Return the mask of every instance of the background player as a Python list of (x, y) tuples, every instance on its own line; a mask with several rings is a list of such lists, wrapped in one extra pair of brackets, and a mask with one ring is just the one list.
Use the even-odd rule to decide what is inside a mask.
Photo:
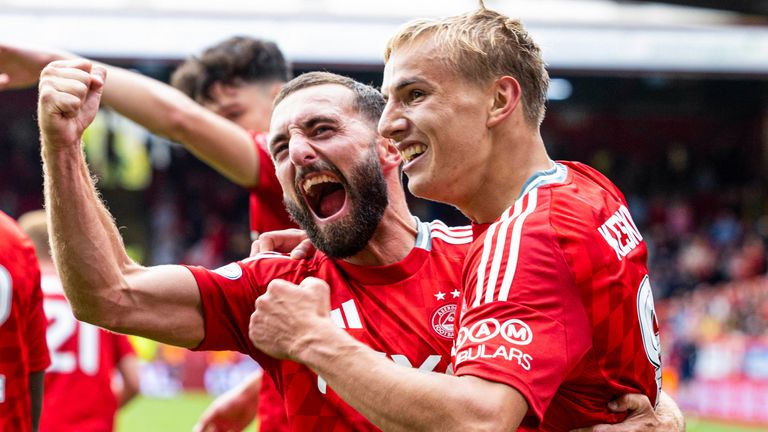
[(46, 320), (43, 310), (42, 295), (40, 287), (40, 273), (34, 250), (33, 244), (13, 220), (4, 213), (0, 211), (0, 354), (0, 426), (0, 430), (25, 432), (38, 430), (39, 419), (42, 405), (44, 372), (50, 363), (45, 337)]
[[(379, 127), (384, 136), (394, 139), (403, 157), (411, 191), (420, 196), (453, 204), (473, 220), (476, 239), (466, 260), (454, 359), (456, 377), (402, 371), (330, 326), (323, 310), (312, 303), (287, 300), (308, 298), (326, 288), (323, 283), (281, 284), (280, 294), (259, 298), (252, 323), (252, 342), (277, 358), (290, 358), (310, 366), (352, 405), (383, 429), (498, 430), (526, 429), (565, 430), (601, 422), (614, 423), (623, 417), (607, 410), (609, 400), (625, 392), (639, 392), (656, 401), (660, 388), (658, 337), (647, 275), (645, 246), (628, 213), (623, 195), (607, 179), (592, 169), (577, 163), (554, 163), (548, 158), (539, 130), (544, 111), (548, 78), (539, 50), (518, 22), (484, 9), (444, 20), (413, 22), (393, 37), (387, 49), (383, 93), (389, 99)], [(301, 316), (303, 320), (278, 321), (288, 316)]]
[[(133, 348), (125, 335), (113, 333), (76, 320), (66, 299), (50, 255), (45, 211), (39, 210), (24, 214), (19, 219), (19, 225), (28, 235), (34, 244), (42, 275), (43, 304), (48, 321), (47, 337), (52, 363), (46, 374), (42, 416), (40, 420), (41, 430), (48, 432), (63, 431), (93, 432), (114, 430), (115, 416), (118, 408), (123, 406), (136, 396), (139, 390), (139, 376), (137, 360)], [(115, 372), (119, 373), (119, 382), (114, 382)]]
[[(188, 58), (173, 74), (171, 86), (145, 76), (117, 67), (106, 65), (110, 77), (104, 88), (103, 102), (118, 112), (157, 134), (182, 144), (200, 159), (234, 182), (250, 191), (250, 208), (251, 236), (255, 239), (259, 233), (294, 227), (282, 204), (282, 192), (274, 173), (274, 167), (266, 149), (266, 133), (270, 122), (273, 100), (283, 83), (291, 77), (291, 70), (282, 53), (274, 43), (248, 37), (232, 37), (205, 50), (201, 55)], [(0, 90), (26, 87), (36, 83), (43, 67), (54, 60), (78, 57), (73, 54), (52, 50), (0, 44)], [(261, 430), (266, 432), (285, 431), (286, 416), (281, 410), (283, 405), (270, 380), (262, 383), (261, 373), (254, 373), (248, 380), (251, 384), (250, 394), (261, 388), (261, 401), (258, 405)], [(213, 405), (202, 417), (200, 427), (219, 422), (224, 425), (233, 414), (224, 399)]]

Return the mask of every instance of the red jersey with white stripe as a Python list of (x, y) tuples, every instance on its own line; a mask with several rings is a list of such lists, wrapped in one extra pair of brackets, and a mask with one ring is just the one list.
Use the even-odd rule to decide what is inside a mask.
[(457, 375), (471, 375), (512, 386), (526, 398), (529, 408), (520, 430), (564, 431), (598, 423), (617, 423), (624, 415), (609, 412), (607, 402), (625, 393), (644, 393), (655, 403), (661, 385), (658, 332), (646, 264), (647, 252), (646, 246), (630, 215), (623, 195), (608, 179), (590, 167), (575, 162), (559, 162), (550, 170), (537, 173), (527, 182), (519, 199), (495, 222), (476, 238), (468, 254), (463, 273), (464, 294), (459, 314), (458, 334), (454, 351), (454, 365)]
[(259, 160), (259, 178), (258, 185), (250, 190), (250, 221), (252, 238), (256, 238), (261, 233), (298, 227), (291, 220), (284, 206), (282, 189), (276, 176), (275, 166), (266, 148), (267, 133), (252, 133)]
[(114, 419), (118, 407), (116, 397), (112, 390), (112, 378), (118, 364), (125, 356), (133, 355), (134, 351), (126, 336), (106, 331), (92, 325), (77, 321), (63, 292), (62, 285), (54, 269), (44, 267), (42, 281), (45, 313), (48, 319), (47, 337), (52, 363), (46, 374), (44, 400), (40, 424), (40, 431), (53, 432), (60, 431), (101, 432), (114, 430)]
[(45, 338), (45, 316), (43, 312), (42, 295), (40, 288), (40, 273), (33, 244), (12, 219), (0, 211), (0, 431), (26, 432), (31, 430), (31, 414), (29, 380), (29, 373), (44, 371), (50, 363)]
[(201, 293), (205, 325), (205, 338), (196, 350), (237, 350), (250, 355), (259, 362), (272, 379), (284, 398), (291, 431), (343, 431), (378, 430), (372, 424), (337, 396), (328, 385), (308, 368), (293, 362), (274, 359), (257, 350), (248, 339), (248, 326), (255, 299), (266, 291), (268, 283), (277, 277), (298, 283), (309, 276), (321, 278), (330, 284), (331, 317), (338, 326), (346, 329), (351, 335), (397, 363), (427, 371), (445, 372), (449, 369), (456, 303), (460, 295), (459, 274), (472, 235), (468, 227), (460, 229), (448, 228), (440, 222), (420, 223), (416, 245), (406, 258), (395, 264), (378, 267), (363, 267), (332, 259), (319, 252), (310, 260), (293, 260), (284, 255), (271, 253), (263, 254), (211, 271), (197, 267), (189, 267), (197, 281)]

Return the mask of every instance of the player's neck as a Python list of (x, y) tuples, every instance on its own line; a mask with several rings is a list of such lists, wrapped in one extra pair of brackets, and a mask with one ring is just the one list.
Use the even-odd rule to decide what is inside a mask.
[(551, 160), (548, 155), (540, 135), (536, 132), (499, 140), (493, 144), (495, 157), (490, 159), (487, 166), (483, 171), (483, 179), (477, 183), (477, 187), (458, 208), (472, 220), (478, 223), (487, 223), (494, 222), (504, 210), (513, 204), (520, 194), (525, 183), (534, 173), (551, 168)]

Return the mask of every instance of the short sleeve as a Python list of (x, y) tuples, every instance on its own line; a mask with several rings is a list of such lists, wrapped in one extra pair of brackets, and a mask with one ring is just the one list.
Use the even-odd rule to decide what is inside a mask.
[(264, 290), (259, 290), (259, 286), (251, 286), (248, 279), (239, 263), (233, 263), (216, 270), (210, 270), (200, 267), (187, 266), (196, 279), (201, 297), (204, 321), (205, 333), (203, 340), (194, 350), (230, 350), (250, 354), (252, 346), (248, 338), (248, 327), (255, 300)]
[[(536, 423), (540, 421), (555, 394), (571, 368), (589, 348), (589, 330), (571, 273), (559, 247), (558, 242), (549, 222), (546, 203), (537, 203), (537, 190), (525, 196), (498, 221), (490, 226), (481, 237), (476, 240), (465, 262), (463, 281), (465, 290), (460, 315), (454, 355), (455, 371), (457, 375), (471, 375), (512, 386), (525, 397), (529, 406), (528, 417)], [(582, 326), (581, 337), (571, 341), (572, 326)]]

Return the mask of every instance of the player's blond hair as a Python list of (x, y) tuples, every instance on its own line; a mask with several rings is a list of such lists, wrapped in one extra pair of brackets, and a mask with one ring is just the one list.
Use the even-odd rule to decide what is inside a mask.
[(38, 260), (51, 259), (50, 251), (49, 238), (47, 228), (47, 217), (44, 210), (36, 210), (25, 213), (18, 219), (18, 223), (21, 228), (33, 242)]
[(525, 116), (531, 125), (539, 126), (544, 118), (546, 98), (549, 79), (539, 46), (534, 42), (519, 20), (510, 18), (497, 12), (486, 9), (481, 1), (480, 9), (460, 15), (441, 19), (419, 19), (405, 24), (388, 42), (384, 55), (386, 63), (395, 50), (428, 36), (445, 55), (446, 65), (471, 82), (487, 83), (502, 76), (511, 76), (518, 81), (522, 89), (522, 99)]

